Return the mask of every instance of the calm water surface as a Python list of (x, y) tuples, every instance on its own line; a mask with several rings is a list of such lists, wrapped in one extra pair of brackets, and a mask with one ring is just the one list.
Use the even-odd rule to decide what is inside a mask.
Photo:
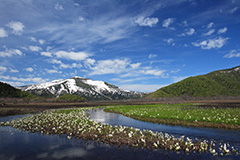
[(87, 112), (92, 120), (103, 123), (113, 125), (117, 125), (130, 126), (141, 129), (147, 129), (149, 130), (167, 133), (177, 136), (185, 135), (185, 136), (193, 138), (209, 139), (210, 140), (212, 139), (218, 141), (222, 141), (226, 142), (231, 143), (240, 147), (240, 132), (235, 130), (216, 129), (208, 128), (196, 128), (192, 127), (176, 126), (166, 125), (141, 121), (137, 120), (124, 116), (120, 114), (104, 112), (103, 109), (98, 109), (94, 110), (90, 110)]
[[(179, 152), (179, 153), (162, 150), (157, 150), (136, 149), (124, 147), (119, 148), (116, 146), (110, 146), (105, 144), (89, 141), (85, 141), (80, 139), (76, 139), (68, 140), (65, 135), (57, 136), (59, 135), (42, 135), (39, 133), (34, 133), (24, 132), (15, 129), (11, 127), (0, 127), (0, 160), (29, 160), (35, 159), (40, 160), (44, 159), (65, 160), (94, 159), (112, 159), (116, 160), (121, 159), (129, 160), (136, 159), (152, 159), (150, 160), (159, 159), (237, 159), (240, 157), (232, 156), (213, 156), (210, 154), (201, 153), (203, 154), (193, 153), (187, 154), (183, 152)], [(150, 129), (157, 131), (167, 132), (172, 134), (181, 135), (185, 133), (189, 134), (189, 135), (193, 134), (200, 137), (205, 137), (200, 134), (195, 133), (198, 131), (192, 131), (192, 133), (187, 133), (191, 131), (191, 128), (181, 127), (177, 127), (161, 125), (155, 125), (157, 124), (143, 122), (128, 118), (118, 114), (106, 113), (102, 110), (94, 110), (88, 112), (93, 120), (114, 125), (124, 125), (136, 127), (143, 129)], [(18, 118), (28, 115), (21, 115), (23, 116), (18, 116), (0, 117), (0, 121), (4, 121)], [(237, 139), (235, 144), (239, 144), (239, 136), (238, 132), (230, 131), (225, 131), (229, 134), (231, 133)], [(234, 142), (232, 137), (225, 139)], [(221, 130), (219, 135), (223, 134), (224, 130)], [(211, 134), (217, 135), (212, 132), (207, 137), (211, 137)]]

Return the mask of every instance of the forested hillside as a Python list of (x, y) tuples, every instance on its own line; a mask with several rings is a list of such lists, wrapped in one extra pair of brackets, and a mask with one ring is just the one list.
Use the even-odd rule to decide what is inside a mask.
[(0, 83), (0, 97), (14, 97), (18, 98), (29, 97), (34, 97), (33, 95), (27, 92), (22, 91), (19, 89), (17, 89), (8, 84), (1, 82)]
[(240, 66), (231, 69), (221, 70), (220, 70), (209, 73), (209, 74), (192, 77), (187, 78), (181, 81), (162, 88), (148, 95), (147, 97), (204, 97), (225, 96), (239, 96), (240, 94)]

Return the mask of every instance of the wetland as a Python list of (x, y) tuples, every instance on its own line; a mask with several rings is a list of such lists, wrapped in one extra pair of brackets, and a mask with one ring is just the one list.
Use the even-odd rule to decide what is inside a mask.
[[(160, 157), (167, 159), (179, 159), (183, 158), (194, 159), (227, 159), (225, 158), (235, 159), (239, 158), (239, 150), (240, 146), (239, 139), (239, 130), (188, 127), (182, 126), (174, 126), (141, 121), (118, 114), (105, 112), (101, 109), (95, 107), (93, 108), (84, 108), (66, 109), (46, 111), (32, 115), (26, 115), (22, 117), (15, 116), (6, 118), (2, 116), (1, 120), (1, 137), (6, 137), (1, 140), (1, 157), (7, 157), (11, 160), (11, 155), (15, 155), (16, 159), (21, 159), (20, 157), (25, 157), (23, 159), (33, 159), (30, 155), (35, 155), (35, 159), (85, 159), (93, 157), (97, 159), (102, 159), (106, 158), (115, 159), (121, 159), (123, 153), (129, 158), (148, 159)], [(17, 147), (22, 145), (22, 148), (28, 148), (26, 153)], [(57, 140), (57, 147), (53, 147)], [(32, 150), (28, 147), (33, 145)], [(121, 106), (115, 106), (111, 108), (116, 108)], [(18, 153), (20, 153), (16, 155), (10, 152)], [(15, 146), (10, 151), (11, 146)], [(48, 144), (51, 148), (47, 149)], [(12, 139), (18, 139), (16, 142)], [(60, 155), (57, 158), (58, 151)], [(44, 141), (47, 145), (43, 145)], [(36, 151), (38, 147), (39, 151)], [(69, 155), (69, 157), (63, 155)]]

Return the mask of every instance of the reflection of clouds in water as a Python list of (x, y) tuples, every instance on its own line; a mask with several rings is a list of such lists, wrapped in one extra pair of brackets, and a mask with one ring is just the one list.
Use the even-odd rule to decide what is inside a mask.
[(48, 157), (48, 153), (46, 152), (44, 153), (43, 153), (36, 155), (36, 158), (39, 159), (44, 159)]
[(100, 122), (106, 124), (108, 124), (109, 121), (111, 121), (111, 119), (116, 119), (120, 116), (117, 114), (110, 114), (106, 112), (103, 111), (103, 109), (99, 110), (95, 111), (97, 110), (89, 110), (88, 113), (92, 113), (90, 115), (90, 119), (96, 122)]
[(15, 155), (13, 156), (8, 157), (4, 155), (0, 155), (0, 159), (3, 160), (15, 160), (16, 159)]
[(69, 158), (80, 158), (86, 155), (87, 153), (87, 151), (86, 151), (81, 148), (70, 148), (72, 149), (68, 149), (59, 151), (55, 151), (52, 155), (51, 157), (52, 157), (56, 159)]
[(84, 156), (87, 156), (85, 155), (89, 153), (85, 150), (81, 148), (71, 148), (69, 149), (64, 149), (55, 151), (52, 153), (47, 153), (47, 152), (39, 154), (35, 157), (38, 159), (46, 159), (44, 158), (51, 159), (61, 159), (76, 158), (80, 158)]

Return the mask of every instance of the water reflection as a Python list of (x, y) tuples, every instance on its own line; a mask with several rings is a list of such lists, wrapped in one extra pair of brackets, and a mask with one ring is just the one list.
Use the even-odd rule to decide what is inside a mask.
[(87, 111), (87, 112), (92, 120), (103, 123), (113, 125), (118, 125), (131, 126), (137, 128), (144, 129), (148, 129), (153, 131), (164, 132), (178, 136), (184, 135), (189, 137), (192, 138), (197, 138), (212, 139), (220, 141), (229, 142), (229, 143), (239, 147), (240, 149), (240, 132), (235, 130), (216, 129), (208, 128), (198, 128), (179, 126), (175, 126), (159, 124), (140, 121), (119, 114), (104, 112), (103, 109), (94, 109), (96, 110), (91, 110)]
[[(118, 160), (122, 159), (126, 160), (139, 159), (180, 159), (237, 159), (240, 157), (234, 156), (214, 156), (210, 154), (206, 153), (191, 153), (187, 154), (184, 152), (179, 152), (179, 153), (162, 150), (153, 150), (130, 148), (124, 147), (119, 148), (116, 146), (112, 146), (98, 142), (86, 141), (79, 139), (74, 139), (68, 140), (65, 135), (42, 135), (39, 133), (34, 133), (24, 132), (15, 129), (11, 127), (0, 127), (0, 160), (30, 160), (34, 159), (39, 160), (51, 159), (56, 160), (68, 160), (91, 159), (111, 159)], [(148, 125), (154, 128), (154, 127), (145, 122), (138, 121), (116, 114), (110, 114), (106, 113), (101, 110), (89, 112), (92, 118), (102, 122), (116, 125), (120, 122), (130, 125), (139, 125), (142, 123), (144, 123), (144, 128), (148, 128)], [(13, 116), (9, 117), (0, 118), (0, 121), (15, 119), (22, 116)], [(167, 127), (162, 125), (158, 130)]]

